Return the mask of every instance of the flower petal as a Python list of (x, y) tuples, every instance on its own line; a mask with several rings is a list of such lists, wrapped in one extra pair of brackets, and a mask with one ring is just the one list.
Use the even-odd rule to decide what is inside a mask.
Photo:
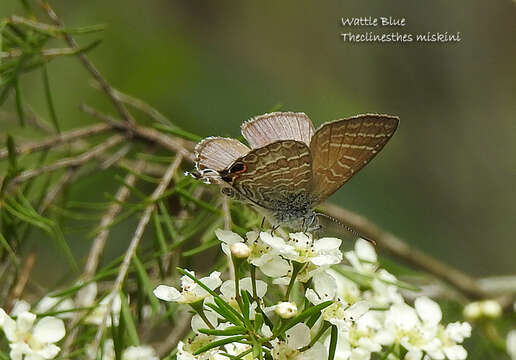
[(215, 229), (215, 234), (218, 239), (228, 245), (232, 245), (232, 244), (240, 242), (244, 242), (244, 239), (239, 235), (231, 231), (219, 229), (217, 229), (216, 231)]
[(315, 241), (314, 244), (314, 249), (316, 252), (325, 251), (329, 251), (334, 250), (339, 248), (342, 242), (340, 239), (331, 237), (326, 237)]
[(62, 339), (65, 335), (65, 330), (64, 323), (62, 320), (55, 317), (49, 317), (45, 317), (38, 321), (33, 330), (33, 335), (36, 340), (42, 343), (53, 343), (57, 342)]
[(169, 301), (179, 301), (182, 297), (181, 293), (176, 289), (173, 287), (168, 286), (164, 285), (159, 285), (159, 286), (155, 288), (153, 292), (156, 297), (162, 300)]
[(299, 349), (306, 346), (310, 343), (310, 328), (303, 323), (298, 323), (291, 328), (285, 332), (286, 340), (288, 346), (295, 349)]
[(355, 252), (357, 255), (359, 259), (370, 262), (376, 263), (377, 261), (377, 255), (375, 250), (373, 246), (370, 242), (367, 241), (362, 239), (358, 239), (355, 244)]
[(436, 325), (441, 321), (442, 317), (442, 313), (439, 305), (434, 301), (427, 297), (423, 296), (416, 299), (415, 304), (416, 311), (419, 316), (423, 321), (423, 322), (428, 323), (432, 325)]

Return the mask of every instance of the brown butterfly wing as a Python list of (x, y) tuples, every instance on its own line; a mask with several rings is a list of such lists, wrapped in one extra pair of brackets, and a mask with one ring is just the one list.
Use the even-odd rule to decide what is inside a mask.
[[(309, 148), (305, 143), (293, 140), (282, 140), (251, 150), (248, 154), (238, 159), (225, 171), (221, 173), (222, 178), (231, 177), (232, 187), (251, 202), (264, 208), (273, 210), (288, 207), (292, 201), (306, 201), (311, 195), (312, 185), (312, 161)], [(233, 169), (237, 169), (236, 173)]]
[(322, 202), (337, 190), (373, 158), (384, 146), (395, 132), (399, 121), (398, 117), (387, 115), (366, 114), (327, 123), (318, 128), (311, 141), (310, 148), (313, 160), (313, 176), (314, 186), (313, 191), (318, 203)]
[(303, 142), (309, 147), (311, 137), (314, 133), (314, 128), (312, 122), (304, 113), (284, 112), (275, 112), (255, 117), (242, 124), (241, 129), (242, 134), (252, 148), (258, 148), (279, 140), (294, 140)]

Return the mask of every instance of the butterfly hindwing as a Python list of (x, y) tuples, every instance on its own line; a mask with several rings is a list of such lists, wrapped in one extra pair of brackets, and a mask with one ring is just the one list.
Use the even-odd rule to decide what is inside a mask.
[(310, 147), (313, 163), (313, 193), (319, 203), (323, 201), (337, 190), (373, 158), (380, 151), (395, 132), (399, 119), (393, 116), (386, 115), (366, 114), (345, 119), (337, 120), (324, 124), (318, 128), (311, 140)]

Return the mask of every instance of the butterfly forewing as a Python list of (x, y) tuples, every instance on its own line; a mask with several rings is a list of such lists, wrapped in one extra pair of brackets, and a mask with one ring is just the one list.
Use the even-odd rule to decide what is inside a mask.
[(251, 150), (248, 154), (234, 162), (245, 164), (245, 168), (233, 178), (233, 187), (251, 202), (264, 208), (274, 210), (287, 206), (294, 201), (308, 201), (312, 188), (312, 161), (309, 148), (305, 143), (292, 140), (282, 140)]
[(258, 148), (279, 140), (294, 140), (304, 142), (308, 147), (314, 131), (313, 125), (311, 121), (304, 113), (284, 112), (275, 112), (258, 116), (242, 124), (241, 128), (242, 134), (252, 148)]
[(384, 146), (393, 134), (396, 129), (399, 119), (393, 116), (368, 114), (345, 119), (333, 121), (322, 125), (316, 132), (312, 138), (310, 147), (313, 163), (313, 193), (318, 203), (323, 201), (338, 189), (373, 158)]

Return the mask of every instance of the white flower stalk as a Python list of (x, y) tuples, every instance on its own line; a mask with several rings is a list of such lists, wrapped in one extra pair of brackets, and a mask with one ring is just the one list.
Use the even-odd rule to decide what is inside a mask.
[[(198, 302), (209, 296), (210, 294), (198, 284), (188, 276), (184, 275), (181, 279), (181, 291), (177, 290), (176, 288), (164, 285), (160, 285), (154, 289), (154, 295), (162, 300), (190, 304)], [(216, 289), (223, 282), (220, 278), (220, 272), (214, 271), (207, 277), (201, 278), (200, 282), (212, 290)], [(188, 272), (193, 276), (195, 276), (194, 272)]]
[(289, 262), (280, 257), (277, 251), (267, 244), (262, 241), (258, 233), (254, 231), (248, 232), (245, 240), (239, 235), (230, 231), (218, 229), (215, 233), (217, 237), (222, 243), (222, 249), (227, 255), (231, 255), (230, 247), (239, 243), (246, 244), (250, 250), (248, 258), (247, 257), (248, 262), (257, 267), (267, 276), (275, 278), (285, 276), (290, 269)]
[(56, 357), (61, 349), (55, 344), (63, 338), (65, 334), (65, 329), (63, 321), (55, 317), (45, 317), (36, 322), (36, 315), (30, 312), (26, 311), (16, 314), (16, 321), (7, 315), (3, 309), (0, 309), (0, 327), (3, 331), (9, 343), (10, 350), (10, 358), (13, 360), (32, 359), (30, 360), (48, 359), (52, 359)]
[(101, 349), (96, 349), (96, 347), (92, 344), (88, 344), (85, 349), (86, 350), (86, 354), (88, 359), (97, 359), (97, 354), (94, 352), (97, 350), (99, 354), (99, 358), (101, 353), (102, 355), (102, 360), (115, 360), (116, 356), (115, 352), (113, 339), (109, 338), (104, 341)]
[(516, 360), (516, 330), (511, 330), (507, 335), (506, 343), (506, 347), (508, 355), (510, 356), (512, 360)]

